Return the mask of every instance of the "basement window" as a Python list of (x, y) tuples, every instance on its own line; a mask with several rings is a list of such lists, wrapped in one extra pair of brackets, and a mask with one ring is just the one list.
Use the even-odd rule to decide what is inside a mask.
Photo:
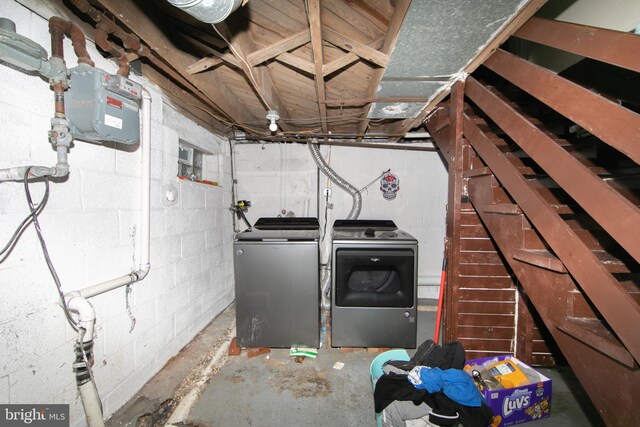
[(179, 143), (178, 154), (178, 176), (194, 181), (203, 179), (203, 160), (205, 153), (197, 148), (181, 140)]
[(210, 185), (219, 186), (217, 177), (220, 176), (223, 165), (223, 158), (221, 154), (214, 154), (184, 140), (179, 138), (178, 153), (178, 178), (181, 179)]

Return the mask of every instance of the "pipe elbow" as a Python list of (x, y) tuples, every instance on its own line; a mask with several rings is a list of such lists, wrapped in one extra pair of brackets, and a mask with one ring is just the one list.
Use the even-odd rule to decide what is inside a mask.
[(65, 299), (68, 309), (77, 316), (77, 318), (79, 325), (86, 329), (90, 325), (92, 326), (96, 318), (95, 310), (89, 301), (76, 292), (72, 292), (65, 295)]
[(150, 263), (146, 263), (148, 264), (141, 265), (140, 269), (138, 270), (134, 273), (136, 277), (136, 281), (142, 281), (148, 274), (150, 270)]

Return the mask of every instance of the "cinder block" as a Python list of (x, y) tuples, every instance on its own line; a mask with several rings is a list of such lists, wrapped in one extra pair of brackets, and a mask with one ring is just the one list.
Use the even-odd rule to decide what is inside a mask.
[(140, 180), (135, 178), (89, 171), (82, 171), (82, 206), (84, 210), (130, 209), (134, 209), (140, 207)]
[(175, 206), (166, 209), (165, 220), (165, 228), (167, 236), (180, 236), (189, 232), (198, 230), (194, 224), (194, 212)]
[(113, 173), (116, 171), (116, 161), (117, 151), (110, 146), (106, 146), (101, 144), (97, 144), (81, 142), (76, 142), (70, 151), (69, 158), (69, 162), (75, 171), (82, 169)]
[(207, 187), (199, 183), (192, 182), (187, 180), (178, 180), (179, 198), (179, 205), (181, 208), (192, 209), (203, 209), (205, 206), (205, 190)]
[(209, 275), (206, 273), (199, 273), (192, 276), (188, 282), (189, 296), (189, 301), (194, 302), (200, 300), (202, 295), (210, 284), (209, 279)]
[(142, 154), (141, 144), (130, 145), (120, 144), (116, 144), (117, 148), (115, 151), (115, 159), (116, 173), (119, 175), (141, 178)]
[(162, 319), (170, 317), (181, 307), (182, 307), (188, 303), (188, 283), (184, 282), (177, 285), (173, 288), (157, 297), (156, 308), (156, 319)]
[(181, 236), (181, 258), (187, 258), (194, 255), (199, 255), (205, 251), (205, 235), (202, 233), (189, 233)]
[(151, 149), (151, 178), (154, 180), (162, 180), (163, 176), (163, 153), (158, 149)]
[(103, 396), (110, 393), (123, 381), (133, 373), (133, 343), (129, 343), (114, 354), (100, 359), (96, 359), (96, 363), (94, 367), (94, 375), (98, 389), (100, 390)]
[[(174, 262), (180, 258), (181, 246), (179, 237), (175, 235), (169, 235), (162, 239), (151, 239), (151, 249), (150, 254), (152, 264), (166, 264)], [(167, 211), (166, 216), (170, 215)]]
[(175, 262), (167, 263), (163, 263), (157, 262), (152, 258), (150, 271), (145, 279), (134, 286), (134, 292), (136, 304), (140, 304), (152, 299), (154, 299), (159, 295), (175, 286)]
[(86, 267), (88, 284), (95, 284), (127, 274), (137, 267), (133, 262), (134, 250), (134, 246), (132, 242), (130, 245), (110, 248), (105, 248), (97, 252), (89, 251), (85, 257), (85, 263)]
[(196, 254), (179, 260), (176, 262), (175, 279), (176, 283), (179, 284), (185, 282), (195, 275), (201, 271), (200, 259), (200, 255)]
[[(53, 303), (43, 301), (32, 313), (11, 319), (0, 324), (0, 376), (4, 376), (36, 363), (39, 358), (52, 352), (65, 343), (65, 320), (62, 310)], [(46, 334), (39, 332), (47, 330)]]
[(136, 393), (143, 387), (146, 382), (152, 378), (156, 371), (155, 365), (153, 361), (150, 361), (135, 370), (131, 375), (123, 380), (103, 399), (105, 405), (104, 418), (109, 417), (114, 413), (122, 406)]
[[(18, 403), (33, 403), (52, 402), (57, 394), (59, 385), (66, 384), (73, 381), (74, 377), (72, 372), (69, 368), (74, 359), (73, 352), (73, 347), (68, 345), (62, 345), (49, 352), (40, 356), (25, 367), (15, 371), (10, 374), (10, 401)], [(34, 384), (38, 384), (37, 393), (34, 393)]]
[[(0, 270), (0, 274), (2, 278), (2, 286), (0, 286), (0, 329), (2, 324), (16, 318), (20, 318), (40, 309), (46, 304), (55, 302), (59, 295), (43, 261), (31, 263), (23, 263), (11, 268)], [(0, 353), (3, 351), (0, 345)]]
[(182, 306), (178, 307), (175, 313), (175, 325), (176, 333), (179, 334), (184, 331), (187, 331), (189, 335), (189, 339), (192, 339), (195, 335), (190, 329), (190, 327), (201, 314), (203, 309), (203, 301), (199, 300), (193, 300)]
[[(131, 329), (131, 320), (126, 312), (120, 312), (118, 316), (110, 318), (103, 323), (101, 336), (104, 347), (104, 356), (108, 358), (119, 351), (123, 348), (131, 343), (134, 339)], [(142, 322), (143, 318), (138, 319), (138, 316), (134, 315), (137, 310), (133, 309), (134, 316), (136, 317), (136, 328), (144, 327), (138, 324), (138, 322)], [(155, 304), (151, 309), (155, 319)]]
[(223, 207), (227, 208), (230, 206), (223, 206), (223, 187), (209, 187), (205, 193), (205, 206), (208, 211), (214, 210), (218, 208)]

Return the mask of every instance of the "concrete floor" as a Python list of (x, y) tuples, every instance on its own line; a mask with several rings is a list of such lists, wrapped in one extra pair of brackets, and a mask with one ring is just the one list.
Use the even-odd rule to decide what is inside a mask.
[[(289, 355), (288, 350), (274, 349), (267, 355), (248, 358), (246, 350), (239, 356), (229, 357), (207, 384), (184, 424), (203, 427), (220, 427), (302, 425), (309, 427), (322, 426), (375, 426), (369, 368), (370, 361), (377, 355), (363, 350), (349, 352), (323, 348), (316, 359), (307, 359), (298, 364)], [(173, 395), (183, 395), (193, 380), (183, 380), (195, 366), (206, 362), (212, 346), (219, 345), (223, 332), (233, 321), (233, 305), (207, 327), (180, 355), (175, 358), (126, 405), (108, 421), (107, 426), (140, 426), (163, 425), (177, 402)], [(600, 426), (604, 424), (569, 368), (541, 369), (541, 373), (553, 380), (552, 417), (534, 422), (538, 426)], [(418, 343), (432, 337), (436, 311), (428, 300), (418, 316)], [(336, 362), (345, 363), (341, 370), (333, 368)]]

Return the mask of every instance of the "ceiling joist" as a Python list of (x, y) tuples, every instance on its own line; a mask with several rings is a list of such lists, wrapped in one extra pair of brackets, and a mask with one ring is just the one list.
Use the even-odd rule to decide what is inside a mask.
[(310, 40), (310, 35), (308, 30), (304, 30), (266, 47), (251, 53), (247, 57), (248, 62), (253, 66), (258, 65), (281, 54), (288, 52), (309, 42)]
[(320, 14), (320, 4), (319, 0), (308, 0), (308, 16), (314, 62), (315, 74), (315, 86), (322, 129), (325, 134), (328, 132), (327, 117), (327, 111), (325, 103), (326, 99), (326, 92), (325, 83), (323, 75), (324, 58), (323, 45), (323, 32)]
[(377, 50), (373, 49), (365, 44), (361, 43), (343, 35), (329, 28), (324, 28), (323, 31), (324, 39), (330, 43), (338, 47), (354, 54), (367, 61), (382, 67), (386, 67), (389, 59), (388, 55)]
[[(226, 22), (212, 25), (218, 33), (228, 42), (230, 48), (247, 78), (261, 100), (267, 110), (275, 110), (283, 118), (287, 118), (288, 114), (284, 104), (281, 99), (271, 79), (268, 69), (264, 66), (252, 67), (247, 58), (250, 51), (253, 50), (254, 44), (251, 35), (248, 31), (243, 31), (233, 34)], [(281, 127), (286, 128), (286, 126), (281, 123)]]
[(312, 76), (316, 76), (316, 71), (314, 63), (313, 63), (288, 52), (285, 52), (275, 57), (276, 60), (283, 63), (288, 65), (304, 73), (306, 73)]

